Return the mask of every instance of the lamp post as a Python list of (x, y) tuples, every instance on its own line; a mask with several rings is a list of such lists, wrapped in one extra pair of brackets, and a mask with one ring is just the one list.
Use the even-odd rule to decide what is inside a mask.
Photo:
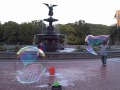
[(43, 19), (41, 25), (42, 23), (41, 27), (42, 25), (42, 34), (43, 32)]
[(33, 45), (37, 44), (35, 43), (36, 41), (36, 35), (34, 35), (33, 41)]
[(116, 10), (115, 19), (116, 17), (117, 23), (117, 40), (115, 44), (118, 45), (120, 45), (120, 10)]
[(118, 27), (117, 30), (117, 35), (118, 33), (117, 37), (117, 41), (120, 41), (120, 27)]

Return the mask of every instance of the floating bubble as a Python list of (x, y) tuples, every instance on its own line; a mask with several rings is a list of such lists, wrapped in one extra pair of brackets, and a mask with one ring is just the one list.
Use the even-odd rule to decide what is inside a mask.
[(21, 48), (17, 53), (17, 57), (18, 55), (21, 61), (22, 61), (24, 65), (27, 65), (32, 63), (38, 60), (38, 56), (41, 55), (39, 56), (45, 57), (45, 56), (44, 52), (36, 47), (32, 46), (28, 46)]
[(104, 41), (108, 43), (109, 41), (109, 35), (99, 35), (97, 36), (89, 35), (85, 38), (85, 42), (89, 45), (95, 46), (98, 45), (102, 44)]
[(88, 45), (85, 49), (92, 54), (97, 55), (97, 53), (93, 50), (91, 46), (95, 46), (99, 45), (103, 43), (107, 43), (106, 44), (109, 42), (109, 35), (97, 35), (99, 36), (88, 35), (85, 39), (86, 44)]
[(26, 84), (27, 82), (27, 84), (36, 82), (40, 80), (46, 69), (41, 65), (43, 64), (31, 64), (29, 65), (22, 68), (22, 69), (17, 71), (17, 80), (21, 83), (22, 83)]
[(86, 49), (86, 50), (92, 54), (97, 55), (98, 55), (92, 48), (91, 46), (87, 46)]
[(19, 57), (19, 59), (23, 62), (18, 62), (17, 67), (17, 80), (21, 83), (30, 83), (37, 82), (42, 76), (46, 69), (42, 66), (43, 65), (35, 61), (39, 60), (38, 59), (39, 54), (41, 57), (45, 57), (45, 56), (44, 52), (36, 47), (32, 46), (27, 46), (22, 48), (17, 52), (17, 57)]

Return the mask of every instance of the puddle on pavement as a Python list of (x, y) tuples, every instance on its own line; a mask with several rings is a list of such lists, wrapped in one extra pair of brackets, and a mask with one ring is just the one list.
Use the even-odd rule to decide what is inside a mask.
[(109, 61), (115, 61), (120, 62), (120, 58), (108, 58)]
[(55, 75), (50, 75), (49, 73), (45, 73), (44, 75), (45, 79), (46, 77), (47, 79), (49, 81), (44, 84), (36, 86), (36, 87), (40, 87), (43, 88), (51, 86), (55, 80), (56, 81), (60, 83), (58, 84), (64, 87), (70, 86), (74, 86), (74, 83), (66, 79), (65, 78), (62, 74), (58, 73), (55, 73)]
[[(69, 82), (69, 80), (59, 80), (61, 81), (56, 81), (60, 83), (58, 84), (64, 87), (71, 86), (75, 86), (74, 83)], [(35, 87), (39, 87), (43, 88), (51, 86), (52, 85), (46, 84), (44, 84), (42, 85), (37, 86)]]

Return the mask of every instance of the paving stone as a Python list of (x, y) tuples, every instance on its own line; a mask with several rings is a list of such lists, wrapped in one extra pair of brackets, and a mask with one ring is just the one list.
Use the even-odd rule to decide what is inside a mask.
[[(42, 65), (46, 68), (46, 71), (39, 81), (35, 82), (36, 83), (24, 84), (19, 82), (16, 77), (17, 75), (17, 71), (16, 62), (0, 62), (0, 90), (51, 90), (51, 86), (47, 87), (43, 87), (46, 85), (53, 83), (53, 81), (59, 81), (60, 84), (62, 84), (63, 90), (120, 90), (120, 58), (110, 58), (112, 59), (108, 59), (107, 64), (106, 66), (102, 66), (101, 62), (99, 59), (89, 60), (78, 60), (60, 61), (54, 61), (50, 62), (50, 61), (41, 62)], [(48, 70), (49, 72), (48, 68), (51, 66), (54, 66), (55, 68), (55, 72), (56, 72), (55, 76), (50, 76)], [(40, 64), (41, 63), (36, 63), (36, 64)], [(27, 75), (26, 73), (25, 75)]]

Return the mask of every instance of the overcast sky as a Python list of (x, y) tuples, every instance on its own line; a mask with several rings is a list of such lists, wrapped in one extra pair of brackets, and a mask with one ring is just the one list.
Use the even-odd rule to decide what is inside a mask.
[(48, 7), (41, 3), (55, 4), (59, 6), (52, 8), (54, 9), (53, 11), (54, 13), (53, 18), (55, 18), (59, 20), (59, 21), (55, 23), (65, 24), (68, 23), (73, 23), (76, 21), (81, 20), (85, 20), (85, 22), (90, 23), (96, 24), (100, 24), (109, 25), (114, 24), (116, 23), (116, 19), (114, 19), (115, 12), (120, 9), (120, 0), (0, 0), (0, 19), (1, 23), (7, 22), (9, 21), (13, 21), (19, 23), (26, 22), (30, 22), (34, 20), (42, 20), (49, 17), (48, 14)]

